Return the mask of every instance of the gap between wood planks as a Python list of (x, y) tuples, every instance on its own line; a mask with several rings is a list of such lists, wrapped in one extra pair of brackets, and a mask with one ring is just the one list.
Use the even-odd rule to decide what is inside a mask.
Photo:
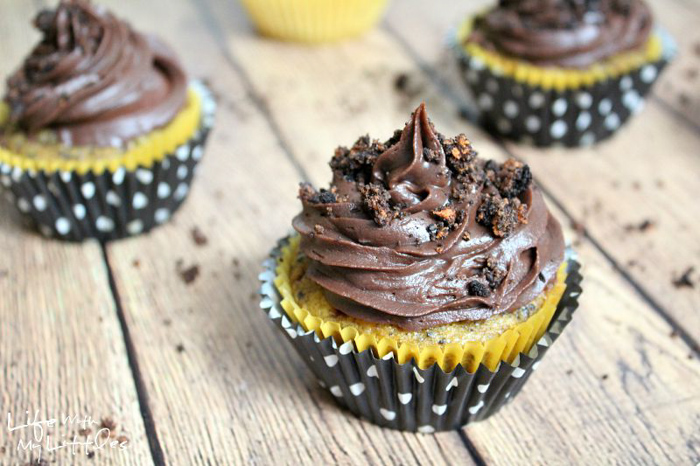
[(163, 466), (166, 464), (163, 450), (157, 434), (154, 418), (150, 406), (148, 393), (140, 368), (138, 361), (138, 357), (128, 325), (114, 277), (113, 271), (109, 259), (106, 244), (102, 243), (100, 246), (104, 263), (107, 271), (110, 290), (114, 301), (117, 315), (121, 329), (128, 360), (129, 367), (131, 371), (137, 395), (138, 403), (146, 434), (152, 459), (156, 466)]
[[(700, 357), (700, 342), (696, 341), (673, 316), (657, 302), (653, 298), (650, 293), (627, 272), (602, 245), (596, 238), (590, 235), (584, 228), (583, 235), (603, 256), (610, 264), (633, 288), (639, 295), (656, 313), (662, 317), (688, 346), (691, 351), (696, 357)], [(395, 42), (404, 50), (407, 55), (436, 87), (440, 93), (456, 106), (459, 112), (475, 124), (479, 124), (477, 114), (457, 93), (453, 92), (451, 86), (441, 78), (435, 69), (423, 60), (403, 38), (385, 21), (381, 26)], [(680, 120), (694, 131), (700, 134), (700, 128), (695, 123), (663, 101), (652, 94), (654, 100), (660, 103), (660, 108), (676, 119)], [(576, 218), (571, 214), (552, 192), (544, 188), (542, 184), (538, 183), (541, 189), (564, 214), (570, 222), (577, 222)], [(513, 154), (499, 138), (490, 135), (491, 140), (512, 158), (520, 159)]]

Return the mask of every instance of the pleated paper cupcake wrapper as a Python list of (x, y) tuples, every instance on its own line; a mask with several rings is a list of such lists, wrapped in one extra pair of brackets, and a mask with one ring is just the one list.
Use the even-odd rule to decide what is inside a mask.
[(80, 175), (77, 171), (57, 171), (53, 172), (26, 170), (0, 163), (0, 183), (6, 190), (6, 196), (38, 229), (44, 236), (76, 241), (94, 238), (104, 241), (117, 239), (146, 232), (167, 221), (180, 206), (186, 198), (212, 124), (216, 105), (212, 93), (202, 83), (192, 83), (202, 100), (202, 116), (200, 125), (192, 137), (173, 152), (147, 166), (141, 165), (132, 170), (121, 167), (114, 171), (105, 170), (98, 174), (91, 171)]
[(658, 27), (656, 31), (661, 41), (662, 51), (659, 59), (645, 64), (622, 75), (572, 89), (559, 90), (554, 88), (547, 89), (529, 84), (496, 72), (488, 67), (482, 59), (470, 55), (459, 43), (456, 34), (452, 34), (450, 40), (459, 62), (461, 75), (472, 93), (480, 113), (484, 127), (491, 132), (507, 138), (543, 147), (558, 145), (569, 147), (589, 146), (610, 137), (633, 116), (643, 109), (646, 96), (659, 76), (676, 53), (676, 46), (670, 34)]
[(280, 303), (281, 297), (274, 284), (278, 259), (290, 238), (283, 238), (264, 263), (264, 270), (261, 274), (261, 307), (291, 343), (316, 377), (320, 386), (329, 390), (337, 402), (356, 415), (382, 426), (395, 429), (425, 433), (457, 429), (467, 424), (484, 419), (496, 413), (501, 407), (515, 398), (528, 378), (538, 367), (545, 354), (570, 321), (578, 306), (578, 297), (581, 293), (579, 265), (571, 250), (567, 250), (568, 272), (565, 291), (559, 303), (555, 314), (546, 332), (528, 353), (519, 353), (511, 365), (502, 361), (493, 372), (482, 364), (474, 373), (469, 373), (460, 365), (447, 374), (436, 364), (421, 370), (414, 361), (400, 365), (389, 352), (384, 358), (377, 358), (371, 350), (358, 352), (351, 341), (339, 346), (333, 338), (322, 339), (313, 331), (305, 331), (302, 326), (289, 320)]
[(386, 9), (389, 0), (241, 0), (256, 27), (262, 34), (279, 39), (311, 43), (329, 42), (356, 36), (372, 28), (379, 20)]

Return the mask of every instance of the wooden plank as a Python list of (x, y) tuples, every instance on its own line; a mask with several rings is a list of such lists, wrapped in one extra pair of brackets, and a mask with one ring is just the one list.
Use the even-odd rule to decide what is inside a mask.
[[(256, 295), (258, 266), (277, 239), (289, 231), (291, 219), (298, 209), (297, 184), (302, 175), (294, 169), (257, 106), (251, 100), (205, 24), (200, 23), (201, 12), (184, 2), (154, 1), (145, 3), (134, 0), (106, 3), (138, 25), (158, 30), (181, 54), (195, 76), (208, 77), (220, 100), (216, 127), (188, 202), (169, 224), (146, 236), (110, 245), (108, 253), (150, 397), (157, 432), (169, 464), (314, 463), (364, 464), (472, 462), (457, 433), (434, 436), (416, 436), (385, 430), (359, 420), (338, 409), (328, 394), (318, 387), (308, 370), (259, 310)], [(198, 264), (200, 273), (194, 283), (186, 285), (177, 272), (177, 261), (187, 266)], [(190, 233), (197, 226), (208, 239), (206, 246), (196, 246)], [(153, 18), (160, 18), (155, 28)]]
[[(555, 196), (567, 210), (632, 278), (636, 280), (661, 309), (686, 329), (696, 342), (700, 341), (700, 316), (696, 311), (700, 301), (700, 288), (679, 288), (673, 284), (690, 266), (700, 270), (700, 251), (695, 233), (699, 228), (700, 208), (688, 194), (700, 191), (700, 159), (696, 156), (700, 145), (700, 135), (655, 100), (651, 100), (643, 114), (636, 118), (613, 139), (597, 146), (592, 150), (540, 149), (509, 143), (508, 149), (531, 165), (543, 187)], [(448, 1), (454, 15), (426, 12), (418, 18), (415, 14), (419, 1), (395, 2), (388, 21), (389, 27), (412, 52), (453, 88), (464, 89), (453, 67), (443, 65), (448, 58), (435, 51), (444, 49), (444, 32), (466, 14), (467, 8)], [(423, 23), (425, 17), (430, 17), (420, 36), (409, 33)], [(650, 221), (650, 228), (639, 227)], [(672, 10), (670, 2), (665, 9)]]
[[(152, 463), (135, 389), (100, 247), (97, 243), (73, 245), (43, 238), (27, 228), (13, 206), (0, 199), (1, 210), (0, 219), (0, 335), (0, 385), (3, 389), (0, 406), (3, 419), (0, 438), (0, 464), (24, 464), (30, 460), (42, 458), (51, 462), (76, 464), (143, 465)], [(0, 76), (6, 76), (18, 65), (38, 36), (29, 28), (34, 13), (32, 5), (22, 0), (4, 3), (0, 23)], [(52, 448), (76, 436), (79, 442), (94, 441), (103, 420), (113, 420), (115, 438), (123, 436), (128, 442), (125, 450), (108, 448), (98, 451), (90, 447), (95, 459), (89, 460), (79, 446), (74, 457), (67, 448), (48, 452), (45, 437), (34, 437), (28, 429), (9, 430), (9, 425), (16, 427), (27, 422), (27, 410), (32, 420), (58, 419), (58, 425), (45, 430), (45, 434), (50, 435)], [(91, 432), (88, 436), (79, 435), (82, 424), (71, 421), (64, 423), (66, 416), (75, 416), (74, 420), (90, 416), (97, 424), (87, 425)], [(20, 441), (44, 444), (44, 450), (31, 453), (18, 448)], [(8, 426), (8, 413), (13, 417)]]
[(692, 123), (696, 132), (700, 132), (700, 76), (700, 30), (696, 27), (700, 22), (700, 3), (696, 0), (649, 0), (659, 23), (671, 33), (678, 45), (678, 55), (654, 89), (654, 93), (659, 99)]
[[(696, 458), (700, 419), (683, 413), (698, 411), (698, 362), (688, 359), (688, 347), (670, 336), (671, 328), (617, 274), (589, 241), (584, 240), (577, 246), (587, 265), (583, 309), (549, 358), (548, 369), (536, 378), (518, 401), (501, 416), (466, 429), (481, 455), (497, 463), (549, 463), (561, 460), (592, 463), (632, 460), (647, 462)], [(421, 98), (426, 100), (436, 126), (447, 134), (467, 132), (485, 157), (502, 159), (506, 154), (479, 130), (455, 118), (455, 110), (430, 83), (424, 83), (421, 94), (408, 98), (392, 90), (398, 73), (418, 74), (416, 67), (392, 38), (380, 30), (361, 39), (332, 47), (309, 48), (275, 43), (248, 35), (247, 25), (235, 5), (211, 3), (215, 15), (225, 27), (230, 51), (244, 67), (258, 95), (263, 96), (284, 140), (314, 181), (324, 183), (331, 177), (325, 164), (337, 143), (351, 144), (357, 135), (371, 130), (373, 136), (382, 138), (402, 123)], [(412, 17), (423, 18), (423, 10), (415, 2)], [(425, 31), (414, 25), (408, 31)]]

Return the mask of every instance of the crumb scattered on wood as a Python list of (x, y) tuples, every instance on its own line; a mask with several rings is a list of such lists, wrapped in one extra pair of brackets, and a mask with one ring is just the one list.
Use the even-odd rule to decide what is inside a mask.
[(200, 274), (200, 270), (199, 266), (195, 264), (185, 268), (182, 260), (178, 260), (176, 265), (179, 274), (184, 283), (188, 285), (194, 282)]
[(111, 431), (115, 430), (117, 426), (117, 423), (110, 417), (106, 417), (101, 420), (100, 428), (104, 429), (108, 429)]
[(627, 232), (639, 231), (640, 232), (646, 232), (654, 228), (656, 224), (653, 220), (646, 219), (638, 224), (629, 224), (624, 227)]
[(424, 87), (422, 82), (409, 74), (404, 72), (401, 72), (396, 75), (394, 79), (394, 89), (399, 93), (409, 98), (415, 97), (420, 94)]
[(199, 229), (200, 228), (196, 226), (192, 228), (191, 233), (192, 238), (195, 244), (199, 246), (203, 246), (207, 244), (208, 243), (208, 239), (204, 233)]
[(163, 320), (163, 325), (167, 327), (171, 326), (172, 324), (172, 320), (169, 318), (167, 318)]
[(572, 375), (574, 371), (572, 370), (574, 369), (569, 369), (566, 371), (566, 375)]
[(607, 375), (609, 374), (604, 374), (601, 376), (601, 380), (605, 381), (606, 380), (607, 380), (609, 376)]
[(691, 277), (694, 272), (695, 268), (691, 266), (682, 273), (681, 276), (673, 280), (673, 285), (677, 288), (694, 288), (695, 284)]
[(140, 260), (138, 259), (134, 259), (132, 262), (132, 266), (136, 268), (139, 268), (140, 266)]
[(176, 345), (176, 350), (178, 353), (182, 353), (185, 352), (185, 347), (183, 343), (180, 343)]

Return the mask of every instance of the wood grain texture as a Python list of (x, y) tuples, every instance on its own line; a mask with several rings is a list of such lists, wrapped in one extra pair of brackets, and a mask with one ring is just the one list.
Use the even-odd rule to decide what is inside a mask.
[[(636, 461), (681, 461), (700, 456), (697, 446), (700, 418), (683, 414), (698, 411), (700, 371), (697, 361), (688, 358), (689, 348), (671, 334), (672, 330), (612, 268), (610, 264), (590, 242), (583, 239), (577, 247), (587, 264), (582, 309), (562, 343), (548, 358), (547, 368), (523, 394), (524, 402), (519, 401), (491, 421), (466, 429), (480, 454), (497, 464), (513, 464), (570, 462), (572, 458), (585, 463)], [(311, 49), (287, 45), (283, 47), (246, 34), (246, 26), (232, 5), (211, 4), (227, 35), (229, 50), (244, 67), (257, 94), (265, 98), (271, 114), (288, 146), (313, 181), (325, 184), (331, 175), (326, 163), (336, 144), (351, 144), (356, 136), (371, 130), (374, 137), (386, 137), (405, 120), (419, 99), (425, 99), (437, 128), (449, 135), (462, 131), (469, 133), (483, 156), (502, 160), (507, 155), (478, 129), (458, 120), (454, 106), (429, 82), (421, 82), (422, 94), (409, 98), (393, 89), (396, 73), (421, 74), (394, 39), (380, 30), (362, 39), (330, 48)]]
[[(256, 37), (237, 1), (110, 0), (101, 2), (142, 30), (156, 32), (177, 50), (193, 77), (206, 78), (220, 100), (217, 121), (190, 197), (173, 221), (148, 235), (108, 245), (106, 263), (98, 244), (71, 245), (45, 240), (20, 228), (10, 205), (0, 209), (0, 266), (0, 415), (36, 407), (42, 415), (78, 414), (113, 418), (130, 441), (127, 452), (102, 453), (74, 464), (153, 464), (132, 373), (137, 361), (139, 390), (154, 421), (151, 438), (163, 452), (165, 464), (474, 464), (599, 464), (603, 463), (694, 464), (700, 461), (700, 362), (666, 320), (675, 321), (690, 338), (700, 339), (700, 289), (673, 289), (670, 280), (700, 258), (695, 233), (700, 212), (687, 193), (698, 193), (698, 94), (687, 72), (697, 67), (695, 51), (698, 0), (652, 1), (659, 17), (680, 42), (682, 55), (661, 80), (645, 112), (614, 140), (588, 151), (537, 151), (495, 141), (457, 115), (468, 99), (444, 51), (445, 31), (465, 14), (491, 2), (442, 0), (439, 9), (418, 0), (395, 0), (383, 27), (359, 39), (332, 46), (306, 47)], [(300, 209), (296, 184), (304, 178), (323, 186), (331, 179), (327, 162), (337, 144), (348, 145), (365, 132), (382, 139), (402, 124), (422, 99), (438, 129), (446, 134), (467, 133), (484, 157), (502, 160), (511, 152), (528, 162), (547, 192), (555, 216), (584, 223), (595, 243), (575, 233), (567, 220), (563, 225), (586, 265), (581, 311), (515, 402), (493, 418), (455, 433), (416, 435), (381, 429), (340, 410), (257, 307), (258, 265), (276, 240), (289, 231), (291, 217)], [(41, 1), (0, 0), (0, 77), (13, 69), (37, 37), (26, 25)], [(0, 464), (20, 464), (25, 458), (10, 450), (17, 437), (0, 435)], [(126, 345), (107, 276), (111, 270), (130, 338)], [(187, 285), (179, 271), (197, 265), (200, 275)], [(655, 226), (644, 233), (625, 230), (649, 218)], [(408, 91), (396, 92), (397, 76), (408, 76)], [(191, 231), (196, 227), (208, 239), (197, 245)], [(72, 463), (59, 453), (58, 464)], [(690, 94), (690, 105), (679, 96)]]
[[(110, 245), (108, 253), (144, 375), (158, 435), (168, 464), (295, 464), (299, 463), (384, 464), (471, 463), (470, 456), (457, 433), (420, 437), (381, 429), (338, 410), (330, 396), (321, 388), (261, 312), (255, 295), (259, 265), (275, 242), (290, 229), (290, 221), (297, 209), (296, 189), (302, 175), (292, 165), (261, 112), (249, 96), (201, 17), (202, 13), (186, 3), (121, 1), (109, 6), (121, 14), (147, 26), (147, 18), (162, 16), (157, 29), (178, 50), (194, 76), (207, 78), (220, 99), (217, 122), (189, 200), (171, 223), (146, 236)], [(185, 267), (197, 264), (201, 273), (192, 285), (186, 285), (177, 272), (180, 259)], [(196, 225), (207, 238), (207, 245), (196, 245), (190, 232)]]
[[(15, 465), (41, 458), (63, 464), (143, 465), (152, 463), (120, 328), (99, 244), (71, 245), (45, 239), (23, 226), (23, 222), (16, 210), (3, 196), (0, 202), (0, 374), (2, 424), (0, 428), (0, 464)], [(57, 418), (61, 424), (66, 416), (91, 417), (98, 425), (92, 425), (89, 438), (93, 441), (103, 419), (111, 418), (116, 424), (115, 435), (128, 437), (128, 448), (123, 451), (109, 449), (96, 452), (90, 461), (81, 450), (74, 456), (66, 449), (30, 453), (17, 449), (20, 439), (26, 443), (35, 437), (25, 430), (9, 431), (7, 414), (12, 414), (11, 426), (17, 426), (27, 421), (26, 410), (42, 419)], [(5, 76), (17, 65), (37, 36), (27, 27), (35, 7), (26, 1), (4, 1), (0, 21), (0, 75)], [(77, 432), (83, 426), (69, 422), (49, 429), (44, 433), (51, 436), (52, 447), (77, 435), (80, 442), (88, 439)], [(4, 13), (5, 7), (11, 10), (11, 16)]]
[[(672, 110), (659, 98), (651, 98), (643, 113), (634, 119), (613, 138), (590, 149), (571, 150), (555, 148), (545, 150), (507, 142), (508, 150), (531, 165), (539, 182), (591, 236), (642, 288), (658, 307), (674, 321), (687, 328), (696, 345), (700, 340), (700, 315), (696, 312), (700, 302), (700, 287), (678, 289), (673, 282), (691, 266), (700, 271), (700, 250), (696, 235), (700, 228), (700, 207), (689, 193), (700, 193), (700, 157), (700, 134), (677, 110)], [(446, 2), (445, 11), (429, 9), (418, 0), (409, 0), (404, 2), (395, 2), (387, 20), (388, 28), (413, 54), (455, 93), (454, 108), (470, 104), (463, 84), (445, 49), (447, 30), (459, 23), (460, 19), (483, 8), (479, 3)], [(656, 8), (670, 21), (681, 13), (679, 9), (669, 7), (670, 2), (664, 2), (665, 8)], [(676, 71), (670, 70), (661, 77), (658, 89), (666, 82), (679, 82)], [(410, 32), (427, 23), (420, 36)], [(647, 221), (651, 227), (643, 231), (638, 227)], [(682, 36), (684, 31), (676, 30), (675, 35)]]

